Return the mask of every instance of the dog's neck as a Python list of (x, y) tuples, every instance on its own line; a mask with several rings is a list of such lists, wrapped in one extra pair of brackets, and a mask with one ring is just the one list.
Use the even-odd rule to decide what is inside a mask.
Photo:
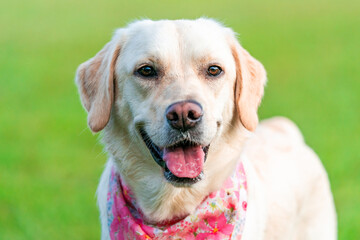
[[(232, 174), (240, 157), (242, 146), (245, 140), (242, 136), (246, 136), (242, 129), (234, 130), (229, 134), (227, 139), (216, 139), (210, 148), (207, 160), (204, 166), (205, 178), (199, 182), (189, 187), (175, 187), (165, 179), (162, 170), (154, 161), (146, 149), (140, 150), (138, 145), (135, 141), (125, 142), (132, 137), (124, 135), (128, 133), (128, 129), (121, 128), (121, 124), (114, 124), (110, 123), (107, 128), (103, 136), (103, 141), (108, 152), (112, 155), (117, 169), (134, 194), (139, 207), (144, 215), (146, 221), (152, 223), (160, 223), (187, 216), (190, 213), (199, 205), (208, 194), (220, 188), (225, 180)], [(114, 144), (120, 142), (121, 144)]]

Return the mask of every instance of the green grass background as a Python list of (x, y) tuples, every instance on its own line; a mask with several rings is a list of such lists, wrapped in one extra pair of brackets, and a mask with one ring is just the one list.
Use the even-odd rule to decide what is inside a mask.
[(303, 0), (273, 1), (220, 1), (204, 0), (130, 1), (40, 0), (24, 1), (0, 1), (0, 240), (33, 239), (99, 239), (100, 229), (95, 198), (95, 191), (106, 157), (98, 140), (86, 127), (86, 115), (81, 106), (73, 78), (77, 66), (94, 55), (110, 38), (115, 28), (123, 26), (133, 20), (146, 17), (156, 19), (196, 18), (206, 16), (218, 19), (238, 32), (243, 46), (262, 62), (267, 70), (269, 79), (264, 100), (259, 112), (261, 119), (276, 115), (284, 115), (294, 120), (300, 127), (308, 144), (319, 154), (329, 174), (337, 208), (339, 224), (339, 239), (360, 239), (360, 173), (360, 136), (360, 0), (326, 1)]

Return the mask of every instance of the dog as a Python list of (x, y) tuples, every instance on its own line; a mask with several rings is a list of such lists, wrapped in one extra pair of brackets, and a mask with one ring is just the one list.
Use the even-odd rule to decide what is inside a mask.
[(266, 73), (262, 64), (248, 53), (239, 43), (233, 31), (214, 20), (201, 18), (196, 20), (143, 20), (134, 22), (116, 31), (110, 42), (95, 56), (78, 67), (76, 75), (76, 81), (82, 103), (88, 114), (88, 125), (93, 133), (102, 131), (102, 140), (109, 157), (97, 190), (102, 230), (101, 239), (241, 239), (245, 240), (264, 239), (302, 239), (337, 239), (336, 213), (327, 175), (318, 157), (304, 142), (302, 135), (294, 123), (284, 117), (275, 117), (258, 123), (257, 110), (262, 98), (266, 81)]

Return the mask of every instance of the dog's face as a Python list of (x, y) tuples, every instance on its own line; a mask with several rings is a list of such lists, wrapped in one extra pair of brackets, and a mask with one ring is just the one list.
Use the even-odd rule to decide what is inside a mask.
[(178, 21), (153, 21), (147, 20), (134, 23), (125, 29), (118, 30), (112, 40), (94, 57), (80, 66), (77, 73), (77, 80), (83, 104), (89, 114), (88, 123), (93, 132), (97, 132), (106, 127), (111, 116), (120, 121), (111, 121), (111, 124), (122, 124), (129, 142), (147, 150), (142, 152), (144, 159), (150, 159), (152, 165), (160, 165), (165, 179), (176, 186), (188, 186), (203, 179), (204, 166), (208, 152), (218, 141), (224, 141), (225, 135), (240, 120), (243, 126), (252, 132), (255, 128), (258, 120), (256, 111), (262, 97), (265, 80), (265, 72), (261, 64), (253, 58), (237, 43), (231, 30), (211, 20), (200, 19), (195, 21), (182, 20)]

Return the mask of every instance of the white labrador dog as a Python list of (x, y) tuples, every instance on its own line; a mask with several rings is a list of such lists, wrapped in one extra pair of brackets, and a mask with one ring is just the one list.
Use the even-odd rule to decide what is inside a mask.
[[(252, 57), (238, 42), (233, 31), (212, 20), (200, 19), (196, 20), (157, 21), (145, 20), (135, 22), (124, 28), (118, 29), (109, 43), (94, 57), (79, 66), (76, 78), (82, 103), (88, 114), (88, 125), (93, 132), (102, 131), (102, 139), (109, 157), (97, 191), (102, 225), (102, 239), (144, 239), (122, 226), (124, 220), (154, 234), (198, 211), (207, 201), (209, 194), (219, 191), (240, 163), (245, 169), (247, 186), (241, 196), (247, 195), (246, 216), (242, 221), (243, 227), (241, 231), (236, 231), (226, 211), (227, 222), (213, 221), (209, 218), (197, 224), (204, 229), (183, 239), (228, 239), (226, 231), (233, 229), (232, 238), (245, 240), (336, 239), (337, 231), (335, 209), (326, 172), (316, 154), (306, 145), (297, 127), (289, 120), (279, 117), (263, 121), (258, 125), (257, 109), (261, 100), (266, 79), (266, 73), (261, 63)], [(173, 231), (171, 235), (143, 235), (148, 238), (163, 239), (173, 239), (177, 233)], [(111, 206), (126, 212), (122, 216), (111, 211)], [(120, 207), (132, 205), (129, 212)], [(238, 225), (239, 217), (232, 222)], [(121, 205), (118, 194), (125, 203)], [(213, 211), (220, 215), (222, 209)], [(223, 231), (220, 226), (230, 226)], [(112, 188), (118, 189), (112, 196)], [(111, 230), (116, 225), (119, 230)]]

